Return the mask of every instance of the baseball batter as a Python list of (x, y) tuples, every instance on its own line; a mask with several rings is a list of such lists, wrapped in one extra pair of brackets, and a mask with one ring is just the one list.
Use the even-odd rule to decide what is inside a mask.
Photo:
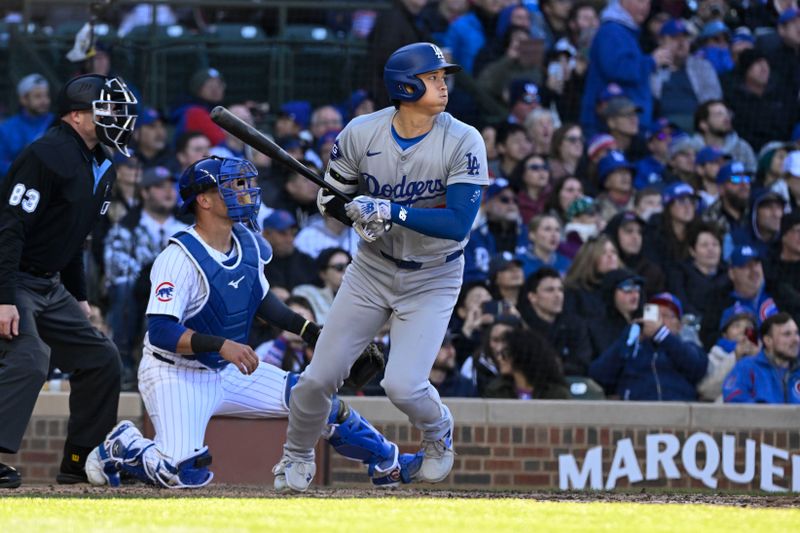
[[(123, 421), (110, 432), (105, 441), (91, 452), (86, 465), (87, 478), (94, 484), (118, 485), (121, 470), (147, 482), (171, 488), (202, 487), (212, 480), (211, 457), (203, 441), (209, 419), (215, 415), (260, 418), (285, 417), (288, 413), (287, 403), (297, 376), (260, 361), (246, 342), (254, 314), (299, 335), (313, 346), (319, 333), (319, 327), (297, 315), (270, 293), (263, 266), (270, 261), (272, 252), (267, 244), (239, 222), (252, 224), (260, 198), (260, 190), (254, 186), (257, 173), (251, 162), (210, 156), (187, 168), (179, 182), (185, 209), (194, 211), (197, 224), (172, 236), (170, 245), (158, 256), (151, 271), (152, 291), (147, 309), (148, 327), (139, 374), (139, 389), (156, 432), (154, 441), (144, 438), (131, 422)], [(338, 398), (334, 397), (325, 428), (319, 428), (335, 449), (347, 457), (369, 465), (369, 474), (376, 486), (410, 482), (421, 464), (421, 454), (399, 454), (397, 446), (385, 440), (370, 424)], [(365, 358), (374, 356), (369, 350)]]
[(444, 112), (448, 97), (446, 75), (461, 69), (447, 62), (438, 46), (419, 42), (394, 51), (384, 67), (384, 80), (394, 106), (354, 119), (339, 135), (332, 149), (324, 181), (333, 187), (357, 197), (346, 205), (321, 189), (317, 202), (322, 213), (351, 221), (363, 240), (329, 312), (314, 359), (300, 377), (290, 399), (289, 424), (284, 454), (275, 471), (286, 473), (284, 481), (292, 490), (305, 491), (314, 475), (314, 448), (330, 410), (331, 396), (340, 387), (355, 359), (391, 315), (391, 349), (382, 385), (389, 399), (421, 430), (423, 459), (418, 479), (428, 482), (442, 481), (453, 466), (452, 416), (428, 378), (460, 289), (464, 265), (463, 249), (480, 204), (481, 186), (488, 184), (485, 147), (479, 132)]

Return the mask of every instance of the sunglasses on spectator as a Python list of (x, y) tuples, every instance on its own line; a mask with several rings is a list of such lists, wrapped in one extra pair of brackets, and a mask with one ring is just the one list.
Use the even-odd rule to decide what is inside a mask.
[(548, 167), (549, 168), (547, 164), (542, 164), (532, 163), (534, 164), (529, 164), (527, 168), (530, 170), (535, 170), (533, 171), (540, 170), (548, 170)]
[(573, 135), (571, 136), (566, 136), (564, 139), (565, 141), (573, 143), (582, 143), (584, 140), (582, 136)]
[(626, 280), (621, 283), (616, 287), (623, 292), (627, 293), (634, 292), (638, 292), (641, 288), (639, 283), (633, 280)]
[(336, 263), (332, 264), (329, 264), (327, 268), (332, 269), (338, 272), (344, 272), (349, 265), (349, 263)]
[(750, 184), (751, 180), (750, 176), (746, 175), (732, 175), (729, 180), (731, 184)]
[(504, 204), (508, 204), (517, 203), (515, 197), (511, 196), (504, 196), (506, 195), (498, 197), (499, 201)]

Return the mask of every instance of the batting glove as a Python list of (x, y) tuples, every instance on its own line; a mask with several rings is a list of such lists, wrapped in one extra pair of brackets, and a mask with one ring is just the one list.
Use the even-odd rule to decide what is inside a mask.
[(320, 188), (317, 194), (317, 198), (316, 202), (320, 213), (324, 216), (326, 215), (326, 206), (335, 196), (329, 192), (326, 188)]
[(367, 224), (379, 221), (382, 225), (391, 220), (391, 204), (389, 200), (360, 195), (345, 205), (347, 215), (353, 222)]
[(377, 220), (372, 222), (366, 223), (358, 221), (354, 222), (352, 225), (356, 232), (367, 242), (373, 242), (376, 240), (386, 232), (388, 224), (382, 221)]

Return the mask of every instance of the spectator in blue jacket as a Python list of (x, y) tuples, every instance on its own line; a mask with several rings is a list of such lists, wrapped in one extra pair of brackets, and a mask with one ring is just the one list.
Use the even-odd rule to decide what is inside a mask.
[(498, 13), (504, 8), (503, 3), (496, 0), (473, 0), (471, 9), (466, 13), (452, 22), (444, 38), (443, 44), (453, 51), (453, 62), (461, 65), (465, 72), (472, 74), (475, 58), (488, 39), (495, 35), (498, 22)]
[(797, 325), (788, 313), (780, 312), (769, 317), (762, 324), (760, 329), (764, 348), (756, 355), (745, 357), (738, 361), (723, 384), (723, 395), (725, 403), (745, 403), (796, 404), (800, 403), (800, 365), (798, 365), (798, 350), (800, 350), (800, 338)]
[(697, 399), (696, 385), (706, 374), (708, 358), (699, 346), (681, 340), (679, 334), (681, 327), (680, 305), (676, 297), (665, 298), (663, 293), (650, 301), (659, 306), (660, 315), (657, 321), (638, 320), (626, 328), (616, 341), (590, 365), (589, 376), (603, 386), (607, 394), (612, 394), (623, 400), (644, 401), (693, 401)]
[(569, 268), (571, 260), (557, 251), (560, 241), (562, 228), (559, 218), (552, 214), (542, 214), (531, 219), (528, 225), (528, 246), (524, 253), (517, 254), (517, 258), (521, 261), (524, 274), (526, 278), (541, 268), (547, 266), (556, 269), (563, 277)]
[(659, 47), (650, 55), (646, 55), (639, 46), (640, 27), (650, 12), (650, 0), (620, 0), (611, 3), (601, 14), (601, 25), (592, 43), (588, 70), (581, 111), (581, 124), (590, 136), (599, 131), (601, 122), (595, 111), (595, 105), (598, 96), (609, 83), (615, 82), (623, 89), (625, 94), (641, 109), (640, 118), (642, 126), (648, 127), (652, 116), (653, 100), (650, 84), (650, 75), (660, 66), (669, 66), (671, 62), (671, 55), (667, 48)]
[(703, 317), (701, 328), (701, 338), (705, 347), (709, 350), (719, 336), (718, 324), (724, 310), (737, 302), (755, 311), (759, 325), (769, 316), (775, 313), (776, 306), (772, 297), (766, 292), (762, 258), (757, 249), (747, 245), (741, 245), (735, 247), (731, 255), (728, 275), (732, 283), (732, 292), (729, 286), (722, 285), (708, 295), (709, 304)]
[(54, 115), (49, 112), (50, 104), (49, 85), (47, 81), (42, 75), (34, 73), (24, 77), (17, 85), (17, 91), (20, 107), (19, 113), (10, 117), (0, 125), (0, 180), (7, 173), (12, 163), (19, 153), (29, 144), (40, 137), (48, 128), (53, 121)]

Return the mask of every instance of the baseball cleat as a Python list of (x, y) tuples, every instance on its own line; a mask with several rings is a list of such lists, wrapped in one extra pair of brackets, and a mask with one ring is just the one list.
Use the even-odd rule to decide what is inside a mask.
[(124, 420), (117, 424), (109, 433), (105, 441), (94, 449), (87, 457), (85, 468), (88, 481), (93, 485), (108, 485), (116, 487), (120, 485), (120, 467), (123, 461), (127, 459), (130, 454), (136, 455), (140, 450), (129, 450), (130, 445), (142, 438), (142, 434), (131, 421)]
[(438, 483), (445, 479), (449, 474), (453, 466), (455, 453), (453, 448), (452, 439), (452, 429), (441, 439), (434, 441), (423, 440), (421, 451), (424, 455), (419, 471), (419, 480), (430, 483)]
[(414, 454), (400, 454), (398, 460), (398, 465), (387, 472), (380, 472), (370, 467), (369, 475), (374, 486), (384, 488), (395, 487), (402, 483), (403, 485), (417, 481), (424, 455), (421, 451)]
[(291, 492), (305, 492), (308, 488), (315, 474), (316, 466), (314, 462), (294, 461), (284, 456), (275, 466), (272, 471), (275, 476), (274, 485), (275, 490), (282, 493)]

